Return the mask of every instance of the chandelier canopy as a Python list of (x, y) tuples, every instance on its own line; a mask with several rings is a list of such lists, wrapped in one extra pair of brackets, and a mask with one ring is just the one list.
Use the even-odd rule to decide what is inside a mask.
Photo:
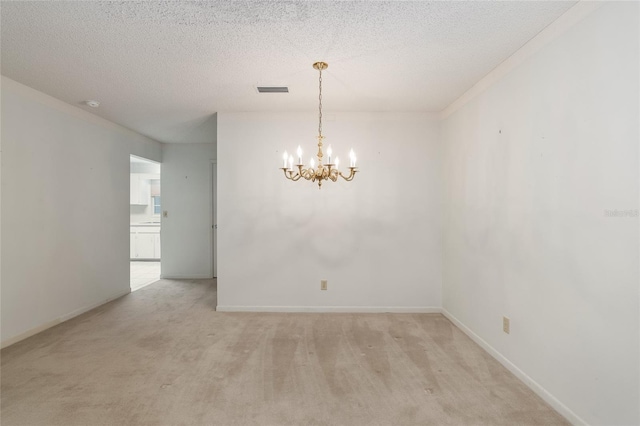
[(297, 149), (297, 162), (295, 166), (293, 165), (294, 158), (285, 151), (283, 155), (283, 167), (281, 167), (286, 178), (293, 181), (297, 181), (301, 178), (315, 182), (317, 181), (320, 190), (324, 180), (336, 181), (339, 176), (350, 182), (358, 171), (356, 165), (356, 156), (352, 149), (349, 154), (350, 159), (349, 172), (346, 176), (339, 169), (339, 157), (332, 158), (332, 149), (330, 144), (327, 150), (327, 162), (323, 163), (323, 153), (322, 149), (323, 145), (322, 141), (324, 137), (322, 134), (322, 71), (328, 68), (328, 64), (324, 62), (315, 62), (312, 67), (319, 71), (319, 111), (318, 140), (317, 167), (315, 167), (315, 163), (313, 158), (310, 159), (309, 168), (303, 168), (302, 159), (302, 150), (299, 145)]

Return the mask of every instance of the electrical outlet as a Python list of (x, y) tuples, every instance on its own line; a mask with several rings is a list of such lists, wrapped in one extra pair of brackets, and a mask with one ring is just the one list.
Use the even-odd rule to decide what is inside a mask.
[(321, 280), (321, 290), (327, 290), (327, 280)]
[(510, 319), (507, 317), (503, 317), (503, 330), (506, 334), (510, 334)]

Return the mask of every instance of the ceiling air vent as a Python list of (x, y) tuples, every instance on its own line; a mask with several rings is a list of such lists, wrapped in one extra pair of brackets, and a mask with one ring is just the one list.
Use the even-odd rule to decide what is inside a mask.
[(257, 89), (259, 93), (287, 93), (289, 92), (288, 87), (284, 86), (284, 87), (261, 86), (258, 86)]

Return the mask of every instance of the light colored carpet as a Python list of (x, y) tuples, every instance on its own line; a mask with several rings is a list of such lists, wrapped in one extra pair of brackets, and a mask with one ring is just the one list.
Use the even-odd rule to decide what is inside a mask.
[(160, 281), (1, 351), (1, 425), (406, 425), (556, 425), (569, 423), (440, 314), (292, 314), (215, 312), (215, 281)]

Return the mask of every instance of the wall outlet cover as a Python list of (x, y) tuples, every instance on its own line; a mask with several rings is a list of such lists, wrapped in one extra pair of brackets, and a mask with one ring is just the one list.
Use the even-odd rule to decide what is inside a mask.
[(503, 330), (506, 334), (510, 334), (510, 319), (507, 317), (503, 317)]

